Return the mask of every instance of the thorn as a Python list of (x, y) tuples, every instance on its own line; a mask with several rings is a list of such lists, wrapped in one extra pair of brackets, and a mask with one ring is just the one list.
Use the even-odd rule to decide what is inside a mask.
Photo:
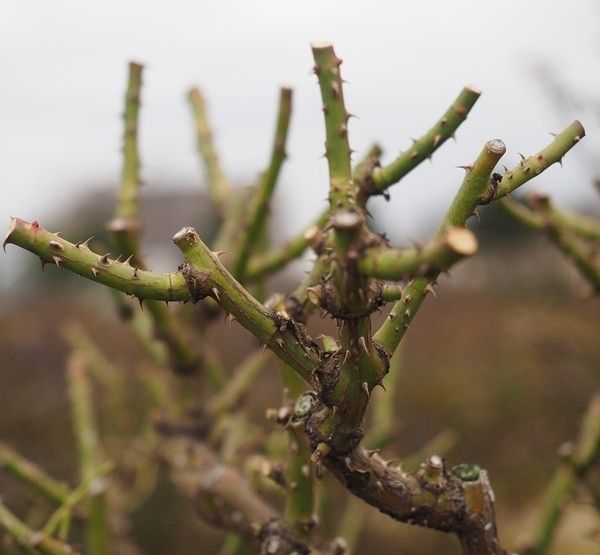
[(556, 133), (552, 132), (548, 132), (551, 136), (556, 137), (557, 135)]
[(368, 399), (369, 397), (370, 399), (370, 393), (368, 385), (368, 384), (366, 381), (362, 383), (362, 389), (365, 393)]
[(387, 390), (385, 386), (381, 380), (377, 385), (381, 387), (384, 391), (386, 394), (387, 392)]
[(433, 143), (433, 147), (436, 148), (439, 144), (441, 142), (442, 136), (441, 134), (437, 134), (434, 136)]
[(111, 262), (109, 259), (109, 257), (110, 253), (107, 253), (99, 258), (101, 264), (105, 265), (107, 266), (111, 264)]
[(509, 168), (508, 170), (507, 166), (503, 165), (504, 172), (507, 173), (509, 172)]
[(130, 262), (133, 257), (133, 254), (129, 256), (124, 262), (124, 264), (131, 266)]
[(235, 321), (235, 317), (230, 313), (229, 312), (226, 316), (226, 321), (228, 325), (230, 325)]
[(132, 277), (135, 279), (137, 279), (139, 276), (139, 270), (138, 268), (134, 268), (133, 275)]
[(465, 170), (467, 172), (471, 171), (473, 167), (472, 165), (460, 165), (456, 167)]
[(477, 219), (479, 223), (480, 221), (480, 217), (476, 208), (475, 210), (474, 208), (473, 214)]
[(91, 269), (92, 273), (94, 276), (95, 277), (96, 277), (98, 273), (98, 269), (96, 267), (92, 267)]
[(396, 317), (396, 313), (392, 311), (392, 312), (389, 313), (387, 317), (390, 320), (394, 319)]
[(93, 236), (89, 237), (89, 238), (82, 242), (77, 243), (76, 246), (77, 248), (82, 247), (87, 249), (90, 250), (89, 247), (89, 242), (95, 237)]
[(140, 298), (142, 297), (137, 297), (141, 310), (143, 310), (143, 300), (145, 299)]
[(262, 352), (264, 353), (267, 347), (267, 345), (263, 343), (261, 349)]
[(222, 250), (218, 251), (214, 251), (213, 254), (218, 258), (224, 254), (230, 251), (228, 250)]
[(215, 287), (213, 287), (212, 290), (213, 295), (216, 299), (217, 301), (221, 301), (219, 292), (217, 288)]
[(341, 363), (341, 366), (343, 366), (347, 360), (351, 353), (350, 354), (350, 350), (346, 350), (344, 356), (344, 357)]
[(43, 273), (45, 269), (45, 266), (48, 262), (43, 259), (40, 256), (41, 269)]
[(117, 263), (121, 261), (122, 254), (119, 254), (119, 255), (115, 261), (116, 263), (117, 261)]
[(437, 295), (435, 290), (431, 283), (428, 283), (426, 287), (424, 289), (425, 291), (433, 294), (434, 298), (437, 298)]
[(563, 165), (562, 158), (561, 158), (557, 161), (561, 168), (563, 167)]
[(358, 343), (361, 349), (368, 355), (369, 355), (369, 352), (367, 347), (365, 338), (364, 336), (360, 336), (358, 340)]
[(17, 221), (16, 218), (11, 218), (11, 224), (3, 242), (3, 249), (5, 253), (6, 251), (6, 246), (11, 235), (14, 231), (15, 230), (17, 225)]
[(61, 264), (62, 260), (59, 256), (53, 256), (52, 258), (56, 265), (60, 267), (60, 262)]
[(58, 231), (60, 232), (54, 232), (54, 235), (58, 237), (63, 234), (61, 233), (63, 232)]
[(277, 338), (276, 341), (277, 345), (281, 348), (283, 348), (284, 344), (284, 342), (282, 338)]

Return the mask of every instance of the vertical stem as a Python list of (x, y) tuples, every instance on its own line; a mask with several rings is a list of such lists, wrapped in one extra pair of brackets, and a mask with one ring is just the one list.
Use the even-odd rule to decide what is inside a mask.
[(73, 422), (77, 442), (80, 468), (80, 478), (82, 482), (92, 481), (89, 491), (89, 497), (87, 503), (86, 540), (86, 552), (90, 555), (105, 555), (109, 553), (108, 528), (106, 509), (106, 483), (104, 479), (96, 477), (102, 464), (102, 452), (93, 410), (93, 403), (91, 383), (84, 362), (77, 354), (72, 354), (68, 362), (67, 374)]
[(341, 60), (336, 56), (332, 45), (328, 43), (312, 43), (312, 50), (315, 63), (314, 69), (319, 81), (326, 127), (326, 155), (329, 167), (330, 187), (330, 204), (332, 211), (339, 208), (347, 208), (355, 204), (355, 192), (351, 177), (351, 153), (349, 145), (347, 124), (350, 116), (345, 108), (340, 70)]
[[(299, 432), (291, 426), (288, 430), (289, 440), (288, 454), (286, 472), (286, 482), (289, 488), (286, 498), (284, 514), (285, 521), (298, 538), (305, 541), (309, 539), (311, 524), (315, 505), (314, 484), (314, 469), (311, 463), (311, 451)], [(282, 365), (281, 372), (283, 385), (294, 400), (304, 393), (306, 386), (305, 382), (287, 365)]]
[(247, 218), (247, 227), (238, 239), (238, 245), (233, 266), (233, 275), (239, 279), (243, 278), (248, 262), (250, 253), (264, 225), (269, 206), (282, 165), (286, 157), (285, 149), (292, 109), (292, 92), (291, 88), (283, 87), (280, 92), (280, 96), (278, 114), (270, 161), (268, 166), (261, 176), (259, 187), (254, 196)]
[(231, 191), (232, 187), (221, 166), (215, 145), (213, 135), (207, 114), (205, 101), (201, 91), (197, 87), (190, 90), (188, 97), (195, 119), (197, 143), (198, 150), (203, 161), (206, 174), (209, 194), (221, 215), (224, 215)]

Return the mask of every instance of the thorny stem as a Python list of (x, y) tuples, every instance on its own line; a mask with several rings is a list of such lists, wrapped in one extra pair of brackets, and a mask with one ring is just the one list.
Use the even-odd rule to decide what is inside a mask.
[[(117, 248), (125, 258), (131, 257), (134, 265), (142, 270), (146, 268), (140, 251), (139, 190), (141, 183), (139, 175), (138, 128), (142, 65), (131, 63), (129, 69), (129, 79), (126, 96), (124, 118), (124, 136), (122, 181), (117, 201), (115, 217), (107, 226)], [(199, 365), (199, 356), (186, 342), (186, 333), (162, 303), (150, 300), (147, 304), (147, 309), (155, 328), (156, 336), (167, 348), (171, 365), (177, 373), (193, 373)]]
[(243, 280), (249, 259), (249, 255), (263, 227), (268, 211), (270, 201), (273, 194), (279, 173), (286, 156), (285, 150), (292, 108), (292, 92), (291, 88), (283, 87), (280, 92), (279, 108), (270, 162), (266, 170), (262, 174), (258, 188), (253, 196), (252, 204), (247, 213), (247, 228), (241, 233), (232, 268), (233, 275)]
[(81, 482), (90, 483), (87, 503), (86, 538), (87, 553), (91, 555), (106, 555), (108, 551), (108, 529), (106, 499), (107, 488), (105, 480), (99, 477), (99, 471), (102, 466), (102, 452), (93, 410), (93, 403), (91, 385), (84, 362), (79, 355), (74, 354), (69, 358), (67, 373), (72, 412), (73, 423), (78, 447)]
[[(473, 214), (488, 186), (490, 176), (495, 166), (505, 151), (505, 147), (502, 141), (494, 140), (488, 142), (471, 168), (467, 170), (464, 180), (438, 230), (437, 237), (442, 237), (450, 226), (464, 226), (466, 222)], [(415, 278), (404, 290), (401, 300), (396, 302), (386, 321), (375, 334), (374, 339), (383, 345), (390, 352), (394, 352), (427, 293), (427, 287), (431, 289), (430, 282), (437, 278), (437, 272), (431, 276)]]
[(343, 94), (342, 81), (339, 68), (342, 62), (336, 55), (331, 44), (327, 43), (315, 43), (311, 45), (315, 64), (314, 70), (319, 82), (326, 128), (326, 141), (325, 145), (330, 177), (330, 205), (332, 210), (351, 207), (355, 201), (355, 193), (351, 178), (351, 154), (348, 139), (348, 130), (347, 126), (350, 115), (346, 111)]
[(42, 228), (37, 222), (29, 223), (13, 217), (4, 244), (14, 244), (32, 252), (39, 257), (43, 265), (53, 263), (84, 277), (140, 299), (150, 299), (166, 301), (188, 301), (192, 300), (183, 275), (179, 272), (159, 274), (132, 267), (129, 263), (118, 262), (107, 255), (100, 255), (93, 252), (85, 242), (73, 244)]
[(357, 268), (360, 273), (373, 277), (396, 281), (404, 280), (419, 275), (437, 274), (448, 269), (459, 260), (464, 257), (473, 255), (476, 251), (478, 245), (475, 236), (469, 231), (461, 227), (448, 227), (441, 236), (435, 238), (423, 248), (403, 249), (393, 249), (384, 247), (368, 250), (358, 263)]
[(217, 256), (203, 243), (194, 229), (187, 227), (179, 231), (172, 239), (185, 255), (188, 265), (184, 270), (192, 298), (196, 301), (210, 295), (226, 312), (231, 313), (238, 322), (264, 343), (281, 359), (288, 364), (306, 380), (310, 382), (312, 371), (318, 361), (319, 352), (317, 347), (298, 324), (280, 314), (271, 312), (254, 298), (240, 285), (220, 262)]
[(497, 187), (492, 198), (498, 199), (509, 194), (532, 178), (536, 176), (553, 164), (557, 162), (561, 162), (564, 155), (585, 136), (585, 130), (580, 122), (576, 120), (560, 133), (556, 135), (553, 141), (546, 147), (534, 155), (524, 159), (520, 164), (511, 170), (505, 173)]
[(381, 194), (390, 186), (397, 182), (423, 161), (430, 156), (445, 142), (454, 135), (455, 131), (463, 122), (479, 97), (481, 92), (470, 86), (466, 86), (461, 92), (441, 118), (437, 121), (435, 125), (422, 136), (414, 141), (412, 147), (399, 155), (396, 159), (386, 166), (374, 169), (370, 180), (363, 181), (362, 188), (363, 193), (369, 195)]
[(209, 193), (213, 202), (221, 214), (225, 214), (227, 204), (231, 191), (232, 187), (221, 166), (214, 142), (213, 135), (207, 114), (204, 98), (199, 88), (192, 88), (189, 93), (188, 97), (195, 119), (197, 142), (198, 150), (203, 161), (206, 174)]

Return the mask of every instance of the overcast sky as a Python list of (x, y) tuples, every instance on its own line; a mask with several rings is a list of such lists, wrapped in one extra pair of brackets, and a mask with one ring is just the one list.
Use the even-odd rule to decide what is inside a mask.
[[(348, 109), (359, 117), (350, 123), (351, 147), (360, 151), (376, 139), (384, 145), (388, 158), (409, 145), (409, 138), (424, 131), (440, 116), (464, 84), (475, 84), (485, 92), (456, 138), (397, 187), (382, 216), (397, 244), (422, 235), (433, 220), (440, 217), (463, 176), (454, 166), (472, 161), (487, 139), (501, 137), (509, 149), (504, 161), (509, 167), (518, 161), (518, 151), (528, 155), (549, 142), (548, 131), (559, 131), (578, 115), (588, 130), (587, 147), (566, 157), (564, 170), (555, 168), (529, 187), (549, 192), (563, 203), (584, 205), (596, 200), (589, 182), (594, 169), (590, 153), (600, 149), (597, 121), (588, 113), (557, 112), (530, 71), (533, 63), (549, 63), (558, 76), (586, 96), (600, 90), (600, 10), (594, 1), (537, 0), (506, 2), (471, 0), (402, 2), (366, 0), (226, 1), (167, 2), (112, 0), (66, 1), (3, 0), (0, 20), (0, 162), (3, 182), (0, 221), (7, 225), (10, 214), (43, 222), (60, 219), (92, 183), (117, 183), (120, 164), (120, 115), (128, 59), (146, 63), (141, 130), (143, 177), (149, 188), (166, 187), (173, 183), (201, 187), (201, 178), (184, 91), (193, 83), (205, 88), (224, 164), (233, 179), (248, 181), (255, 177), (268, 159), (278, 87), (287, 83), (295, 88), (295, 106), (286, 164), (278, 195), (291, 234), (318, 212), (327, 193), (326, 164), (322, 158), (324, 132), (316, 78), (309, 73), (312, 63), (309, 42), (331, 40), (342, 59)], [(14, 280), (25, 254), (14, 248), (0, 258), (0, 286)]]

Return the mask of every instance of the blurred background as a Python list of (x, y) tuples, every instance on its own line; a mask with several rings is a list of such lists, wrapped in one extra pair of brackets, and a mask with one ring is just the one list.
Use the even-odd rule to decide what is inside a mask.
[[(112, 213), (120, 173), (121, 113), (128, 60), (145, 63), (140, 134), (144, 201), (145, 249), (155, 271), (171, 269), (180, 261), (170, 237), (184, 225), (193, 224), (208, 238), (216, 224), (204, 198), (202, 172), (195, 153), (192, 120), (184, 93), (195, 84), (205, 91), (223, 164), (235, 182), (249, 185), (267, 163), (279, 85), (288, 84), (296, 91), (287, 160), (275, 198), (273, 240), (276, 244), (303, 228), (322, 209), (328, 186), (320, 100), (308, 44), (317, 40), (331, 41), (344, 61), (347, 107), (358, 117), (350, 123), (350, 146), (362, 153), (375, 139), (383, 145), (385, 162), (431, 126), (465, 84), (473, 83), (484, 92), (457, 136), (391, 190), (391, 201), (374, 200), (371, 212), (396, 246), (429, 237), (463, 177), (457, 165), (472, 162), (486, 140), (501, 137), (509, 149), (503, 161), (509, 167), (549, 142), (549, 131), (558, 131), (578, 117), (588, 135), (563, 161), (524, 188), (549, 193), (558, 205), (598, 216), (600, 202), (591, 182), (600, 169), (600, 6), (591, 0), (571, 5), (555, 0), (503, 3), (458, 0), (454, 2), (311, 1), (140, 2), (5, 1), (0, 19), (0, 158), (4, 182), (0, 222), (17, 215), (77, 241), (98, 232)], [(578, 421), (593, 391), (600, 387), (600, 304), (585, 297), (585, 283), (543, 238), (519, 228), (487, 208), (477, 229), (482, 251), (442, 281), (437, 301), (429, 299), (408, 333), (397, 400), (399, 431), (391, 450), (403, 455), (421, 447), (438, 432), (451, 428), (457, 439), (448, 460), (476, 462), (490, 471), (497, 497), (501, 534), (514, 546), (536, 520), (536, 503), (556, 464), (556, 448), (576, 434)], [(43, 275), (33, 255), (11, 246), (0, 258), (0, 437), (59, 477), (73, 481), (76, 469), (63, 374), (67, 349), (60, 330), (75, 318), (120, 365), (134, 365), (142, 355), (121, 325), (103, 288), (51, 267)], [(134, 518), (133, 533), (144, 553), (175, 553), (217, 552), (221, 536), (197, 521), (165, 481)], [(453, 553), (447, 537), (397, 524), (372, 510), (368, 516), (358, 553)], [(587, 503), (572, 503), (552, 553), (600, 553), (598, 520)], [(268, 372), (250, 399), (256, 415), (278, 402), (277, 388)], [(272, 289), (288, 291), (309, 262), (305, 259), (273, 282)], [(233, 366), (253, 345), (246, 332), (237, 329), (229, 362)], [(0, 495), (21, 507), (28, 506), (10, 480), (0, 477)], [(225, 341), (219, 325), (212, 331), (216, 343)]]

